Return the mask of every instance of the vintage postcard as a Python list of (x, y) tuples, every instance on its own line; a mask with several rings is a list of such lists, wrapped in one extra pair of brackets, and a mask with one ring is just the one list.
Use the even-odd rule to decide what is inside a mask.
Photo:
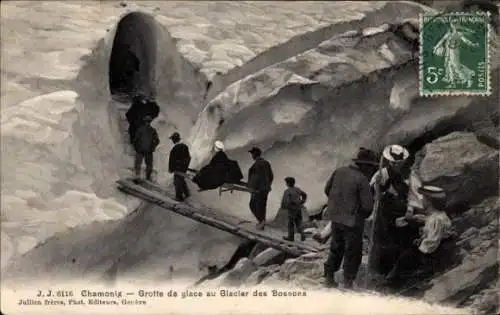
[(500, 139), (498, 34), (500, 30), (498, 1), (94, 1), (3, 1), (1, 8), (1, 314), (231, 314), (499, 314), (498, 291), (499, 155)]

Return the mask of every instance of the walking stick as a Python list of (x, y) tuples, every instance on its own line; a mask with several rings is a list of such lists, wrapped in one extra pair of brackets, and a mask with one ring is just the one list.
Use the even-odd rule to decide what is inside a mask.
[[(378, 215), (378, 211), (380, 203), (380, 187), (379, 183), (376, 183), (375, 188), (374, 209), (373, 207), (372, 217), (371, 228), (369, 240), (368, 257), (367, 266), (365, 274), (365, 289), (368, 289), (369, 281), (371, 277), (372, 263), (373, 248), (375, 235), (375, 231)], [(378, 172), (379, 176), (382, 176), (382, 169), (384, 158), (382, 154), (379, 161)]]

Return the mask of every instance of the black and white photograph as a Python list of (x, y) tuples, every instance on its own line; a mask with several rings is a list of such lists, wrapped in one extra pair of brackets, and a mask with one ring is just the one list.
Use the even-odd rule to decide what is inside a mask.
[(3, 1), (1, 7), (1, 314), (381, 314), (499, 314), (499, 183), (500, 117), (499, 58), (500, 6), (497, 0), (347, 1), (56, 1)]

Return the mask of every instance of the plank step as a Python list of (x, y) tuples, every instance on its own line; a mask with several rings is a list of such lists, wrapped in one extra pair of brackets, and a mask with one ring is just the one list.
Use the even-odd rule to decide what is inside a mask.
[(121, 179), (117, 181), (118, 189), (126, 193), (166, 209), (200, 222), (241, 237), (259, 242), (292, 255), (297, 256), (311, 252), (318, 252), (326, 249), (321, 246), (316, 246), (299, 241), (292, 242), (283, 240), (281, 231), (268, 227), (262, 231), (256, 229), (255, 224), (239, 218), (235, 216), (229, 215), (202, 205), (194, 205), (188, 202), (181, 203), (174, 200), (173, 193), (165, 189), (154, 183), (147, 181), (142, 181), (137, 185), (130, 179)]

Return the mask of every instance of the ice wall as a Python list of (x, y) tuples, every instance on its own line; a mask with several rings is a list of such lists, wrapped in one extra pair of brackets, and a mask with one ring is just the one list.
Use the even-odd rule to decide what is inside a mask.
[[(127, 168), (132, 166), (131, 157), (124, 155), (124, 141), (110, 97), (108, 71), (112, 49), (118, 23), (128, 12), (119, 12), (114, 6), (82, 8), (75, 4), (54, 3), (37, 3), (32, 11), (42, 14), (46, 11), (56, 11), (63, 15), (80, 10), (81, 21), (61, 19), (59, 33), (63, 36), (55, 38), (47, 33), (50, 28), (32, 12), (23, 16), (33, 24), (33, 44), (37, 49), (20, 50), (30, 28), (16, 18), (25, 11), (24, 3), (2, 6), (3, 27), (11, 33), (3, 41), (2, 75), (8, 89), (2, 96), (2, 253), (2, 270), (12, 257), (26, 252), (40, 242), (68, 228), (92, 222), (121, 218), (139, 205), (137, 198), (124, 196), (115, 189), (114, 181), (121, 177), (130, 175)], [(142, 74), (142, 87), (155, 93), (163, 112), (157, 123), (163, 140), (175, 129), (186, 133), (198, 111), (204, 91), (203, 76), (194, 72), (192, 65), (181, 56), (167, 30), (146, 13), (139, 13), (130, 35), (130, 44), (148, 66)], [(163, 173), (165, 161), (162, 156), (165, 152), (160, 149), (157, 156), (158, 171)], [(46, 53), (52, 47), (58, 47), (57, 51)], [(99, 28), (104, 23), (114, 28)], [(96, 24), (100, 14), (103, 19)]]
[[(322, 3), (302, 5), (299, 11), (294, 4), (251, 3), (163, 2), (129, 2), (125, 5), (117, 1), (83, 3), (71, 2), (15, 1), (2, 5), (2, 100), (2, 162), (2, 269), (13, 256), (27, 252), (40, 242), (71, 227), (84, 225), (92, 221), (121, 218), (140, 203), (134, 198), (126, 197), (115, 190), (114, 183), (131, 163), (131, 159), (123, 154), (123, 141), (109, 93), (108, 69), (114, 37), (121, 18), (132, 12), (142, 11), (132, 33), (134, 46), (144, 32), (156, 42), (156, 49), (143, 41), (141, 50), (145, 56), (156, 56), (150, 71), (144, 73), (143, 87), (154, 87), (162, 112), (156, 123), (163, 141), (156, 158), (160, 175), (164, 173), (165, 157), (171, 147), (165, 137), (175, 129), (186, 135), (191, 125), (195, 122), (207, 91), (207, 80), (245, 62), (269, 48), (299, 34), (341, 21), (362, 18), (364, 13), (375, 10), (385, 3), (359, 3), (354, 7), (345, 3)], [(190, 230), (200, 234), (195, 240), (221, 237), (216, 232), (208, 231), (188, 220), (181, 222), (166, 215), (160, 228), (167, 230), (177, 227), (183, 236)], [(295, 22), (289, 25), (290, 13)], [(268, 17), (264, 12), (275, 12)]]

